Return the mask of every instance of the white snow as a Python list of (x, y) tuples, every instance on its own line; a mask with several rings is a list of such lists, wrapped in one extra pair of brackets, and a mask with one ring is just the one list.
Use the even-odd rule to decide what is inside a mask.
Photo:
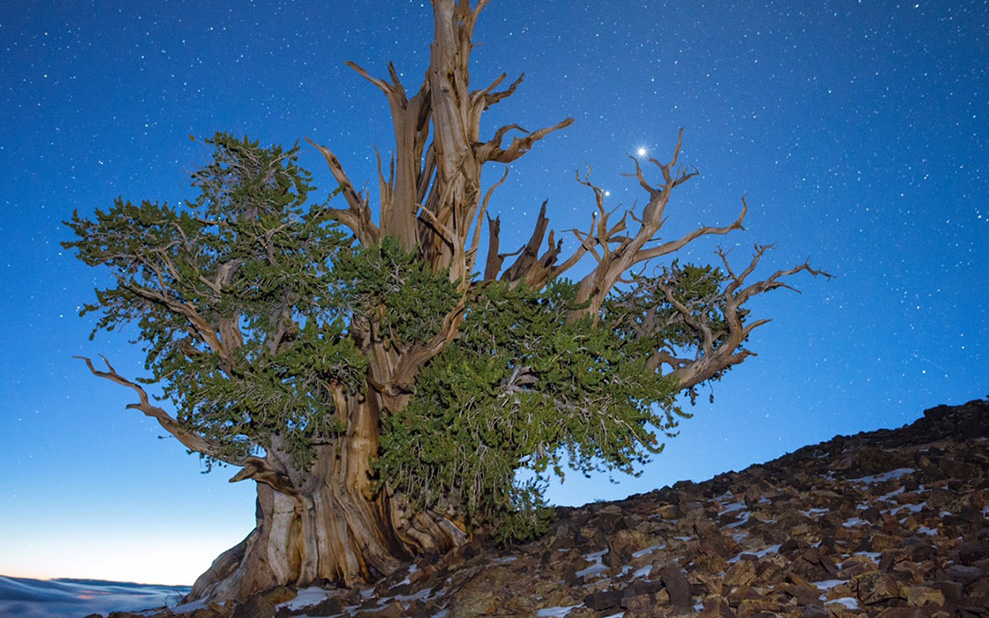
[(884, 495), (879, 497), (876, 501), (891, 501), (894, 496), (901, 494), (905, 492), (905, 487), (900, 487), (895, 490)]
[(393, 597), (387, 597), (382, 599), (379, 603), (379, 605), (383, 605), (392, 601), (396, 600), (402, 603), (406, 603), (412, 601), (424, 601), (430, 598), (432, 594), (432, 588), (425, 588), (411, 595), (397, 595)]
[(327, 599), (329, 595), (327, 591), (318, 587), (310, 587), (299, 590), (295, 598), (285, 603), (278, 605), (278, 607), (284, 607), (292, 611), (315, 605)]
[(516, 556), (505, 556), (507, 557), (498, 558), (491, 560), (491, 564), (504, 564), (512, 562), (517, 560), (519, 558)]
[(869, 523), (857, 517), (853, 517), (844, 522), (842, 525), (849, 528)]
[(810, 517), (813, 515), (819, 515), (824, 514), (829, 512), (829, 508), (810, 508), (812, 509), (803, 510), (799, 512), (806, 517)]
[(723, 506), (721, 511), (719, 511), (718, 516), (721, 516), (733, 512), (746, 509), (746, 505), (742, 502), (737, 502), (729, 504)]
[(609, 552), (608, 548), (600, 551), (585, 555), (584, 558), (587, 562), (593, 562), (592, 565), (576, 573), (576, 577), (588, 577), (598, 575), (608, 570), (607, 568), (602, 562), (602, 557)]
[[(412, 574), (416, 573), (418, 568), (416, 564), (412, 564), (409, 568), (408, 574), (409, 575), (396, 585), (399, 586), (406, 585), (411, 583), (410, 578)], [(370, 598), (367, 596), (368, 590), (362, 591), (362, 595), (365, 595), (364, 598)]]
[(595, 564), (576, 573), (576, 577), (583, 578), (595, 576), (599, 575), (607, 571), (607, 567), (599, 562)]
[(813, 582), (812, 585), (816, 586), (819, 590), (826, 591), (831, 589), (838, 585), (845, 583), (845, 580), (836, 579), (831, 580), (825, 580), (817, 582)]
[(916, 471), (912, 468), (899, 468), (888, 472), (877, 475), (871, 475), (855, 479), (851, 479), (850, 482), (854, 482), (867, 484), (880, 483), (895, 479), (899, 479), (909, 474), (912, 474)]
[(846, 609), (853, 610), (858, 609), (858, 602), (856, 598), (850, 597), (842, 597), (828, 602), (830, 603), (843, 605)]
[(905, 510), (911, 513), (916, 513), (920, 511), (927, 505), (926, 501), (919, 504), (908, 504), (902, 505), (891, 510), (890, 514), (894, 516), (901, 511)]
[(654, 551), (666, 549), (666, 544), (659, 544), (634, 552), (632, 555), (633, 558), (638, 558), (643, 556)]
[(741, 526), (748, 522), (751, 514), (749, 511), (743, 511), (740, 518), (736, 521), (732, 523), (727, 525), (726, 528), (736, 528)]
[(190, 613), (198, 609), (206, 607), (207, 603), (203, 598), (192, 602), (176, 606), (170, 609), (172, 612), (177, 614), (184, 613)]
[(777, 553), (782, 544), (775, 544), (754, 552), (752, 551), (744, 551), (733, 557), (727, 561), (729, 564), (733, 564), (741, 559), (744, 554), (753, 555), (757, 558), (762, 558), (770, 554)]
[(563, 607), (556, 607), (544, 608), (537, 611), (536, 615), (537, 617), (560, 618), (564, 617), (572, 610), (581, 606), (576, 604), (575, 606)]
[(652, 565), (647, 565), (637, 570), (633, 573), (633, 577), (638, 578), (644, 578), (648, 577), (651, 573)]

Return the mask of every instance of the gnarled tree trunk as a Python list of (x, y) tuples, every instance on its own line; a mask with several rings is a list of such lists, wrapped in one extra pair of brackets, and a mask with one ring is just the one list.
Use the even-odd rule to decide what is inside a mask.
[[(304, 471), (291, 470), (274, 478), (266, 476), (257, 478), (257, 526), (244, 541), (218, 557), (209, 570), (198, 578), (186, 600), (241, 600), (260, 591), (279, 585), (302, 587), (315, 584), (330, 583), (349, 586), (391, 573), (404, 561), (428, 551), (445, 552), (465, 542), (466, 534), (463, 525), (434, 513), (407, 513), (401, 507), (401, 500), (375, 487), (374, 474), (370, 464), (378, 449), (377, 413), (367, 400), (351, 402), (360, 408), (349, 415), (353, 420), (349, 431), (337, 444), (319, 446), (314, 464)], [(269, 461), (287, 461), (273, 450), (266, 456)]]

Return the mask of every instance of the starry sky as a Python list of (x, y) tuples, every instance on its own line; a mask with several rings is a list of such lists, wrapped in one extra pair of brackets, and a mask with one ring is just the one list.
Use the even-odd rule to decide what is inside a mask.
[[(673, 196), (664, 237), (735, 220), (744, 194), (751, 205), (745, 231), (696, 244), (682, 258), (707, 263), (719, 245), (731, 250), (735, 264), (747, 264), (754, 243), (776, 243), (763, 262), (763, 275), (807, 260), (837, 276), (831, 282), (802, 275), (790, 281), (802, 292), (777, 291), (751, 304), (755, 316), (774, 318), (751, 337), (750, 348), (759, 353), (702, 394), (680, 434), (639, 478), (571, 478), (548, 493), (557, 505), (618, 498), (687, 479), (702, 480), (842, 434), (903, 425), (938, 403), (956, 404), (989, 395), (989, 72), (989, 3), (868, 0), (701, 2), (566, 0), (495, 0), (481, 13), (471, 83), (482, 88), (502, 72), (526, 77), (517, 93), (491, 110), (484, 131), (515, 121), (532, 131), (573, 115), (574, 125), (545, 139), (515, 164), (491, 206), (503, 218), (502, 248), (522, 245), (544, 198), (558, 230), (588, 221), (594, 201), (573, 175), (588, 168), (614, 207), (645, 202), (627, 157), (641, 148), (665, 162), (684, 127), (682, 162), (701, 172)], [(77, 315), (107, 274), (86, 267), (61, 248), (73, 208), (87, 215), (118, 197), (174, 202), (194, 197), (188, 174), (209, 158), (201, 139), (221, 130), (287, 146), (307, 136), (334, 149), (356, 184), (376, 187), (373, 148), (391, 149), (391, 125), (383, 95), (343, 64), (349, 58), (380, 76), (393, 59), (409, 91), (418, 89), (428, 57), (431, 10), (422, 0), (170, 2), (5, 0), (0, 6), (0, 342), (0, 575), (32, 577), (79, 577), (185, 585), (253, 528), (253, 487), (228, 483), (230, 468), (203, 475), (199, 460), (138, 412), (125, 410), (131, 392), (91, 376), (73, 356), (105, 354), (123, 375), (141, 376), (144, 362), (125, 332), (88, 338), (94, 319)], [(307, 146), (301, 156), (323, 194), (335, 186), (319, 154)]]

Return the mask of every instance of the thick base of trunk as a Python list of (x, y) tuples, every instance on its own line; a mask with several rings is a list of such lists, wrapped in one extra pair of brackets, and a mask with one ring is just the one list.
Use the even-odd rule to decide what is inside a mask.
[(278, 586), (338, 585), (347, 587), (376, 579), (391, 573), (404, 563), (426, 552), (446, 552), (466, 542), (465, 532), (442, 516), (422, 513), (411, 516), (401, 512), (383, 492), (373, 499), (340, 491), (330, 484), (320, 483), (317, 491), (308, 496), (292, 496), (280, 493), (265, 485), (258, 484), (257, 527), (239, 544), (218, 557), (207, 572), (198, 578), (185, 602), (203, 599), (216, 602), (241, 601), (259, 592)]

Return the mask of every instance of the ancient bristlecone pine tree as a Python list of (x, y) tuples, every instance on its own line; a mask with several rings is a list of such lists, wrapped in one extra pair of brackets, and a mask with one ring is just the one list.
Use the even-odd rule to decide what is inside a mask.
[[(616, 214), (604, 208), (604, 192), (584, 176), (577, 177), (595, 199), (588, 227), (568, 231), (569, 245), (550, 232), (544, 203), (528, 243), (515, 253), (499, 253), (499, 219), (487, 215), (497, 183), (481, 185), (484, 165), (513, 163), (544, 137), (571, 124), (571, 118), (531, 133), (512, 123), (482, 137), (481, 114), (514, 93), (522, 77), (500, 90), (504, 75), (482, 89), (471, 89), (468, 68), (475, 22), (488, 0), (432, 0), (435, 30), (428, 70), (418, 92), (410, 98), (391, 65), (387, 80), (350, 65), (387, 96), (397, 139), (388, 164), (378, 164), (380, 202), (373, 208), (329, 148), (318, 145), (338, 186), (324, 204), (308, 202), (310, 174), (297, 166), (297, 149), (284, 150), (219, 133), (210, 140), (214, 160), (191, 176), (200, 196), (180, 207), (118, 200), (111, 209), (68, 222), (79, 239), (68, 243), (88, 265), (109, 265), (117, 281), (85, 309), (102, 314), (97, 330), (135, 323), (147, 353), (148, 379), (135, 380), (85, 358), (91, 372), (135, 390), (139, 402), (130, 404), (207, 461), (239, 468), (232, 481), (254, 480), (257, 487), (257, 527), (242, 543), (222, 555), (194, 586), (189, 599), (237, 600), (272, 586), (333, 582), (348, 586), (387, 574), (418, 554), (446, 551), (476, 536), (510, 541), (538, 534), (545, 517), (540, 501), (542, 482), (565, 463), (582, 472), (601, 469), (631, 472), (662, 447), (655, 434), (671, 435), (681, 415), (674, 397), (720, 375), (752, 354), (742, 344), (762, 320), (750, 320), (743, 306), (753, 295), (784, 286), (783, 278), (801, 271), (821, 275), (805, 263), (752, 283), (747, 281), (767, 247), (758, 247), (746, 268), (734, 271), (723, 252), (718, 267), (657, 263), (699, 237), (740, 230), (746, 210), (725, 227), (702, 227), (674, 240), (659, 240), (673, 190), (695, 174), (678, 167), (679, 138), (668, 164), (651, 159), (647, 170), (634, 158), (631, 176), (647, 194), (643, 208)], [(148, 397), (146, 383), (162, 388), (160, 400)], [(519, 469), (531, 470), (529, 483), (516, 480)]]

